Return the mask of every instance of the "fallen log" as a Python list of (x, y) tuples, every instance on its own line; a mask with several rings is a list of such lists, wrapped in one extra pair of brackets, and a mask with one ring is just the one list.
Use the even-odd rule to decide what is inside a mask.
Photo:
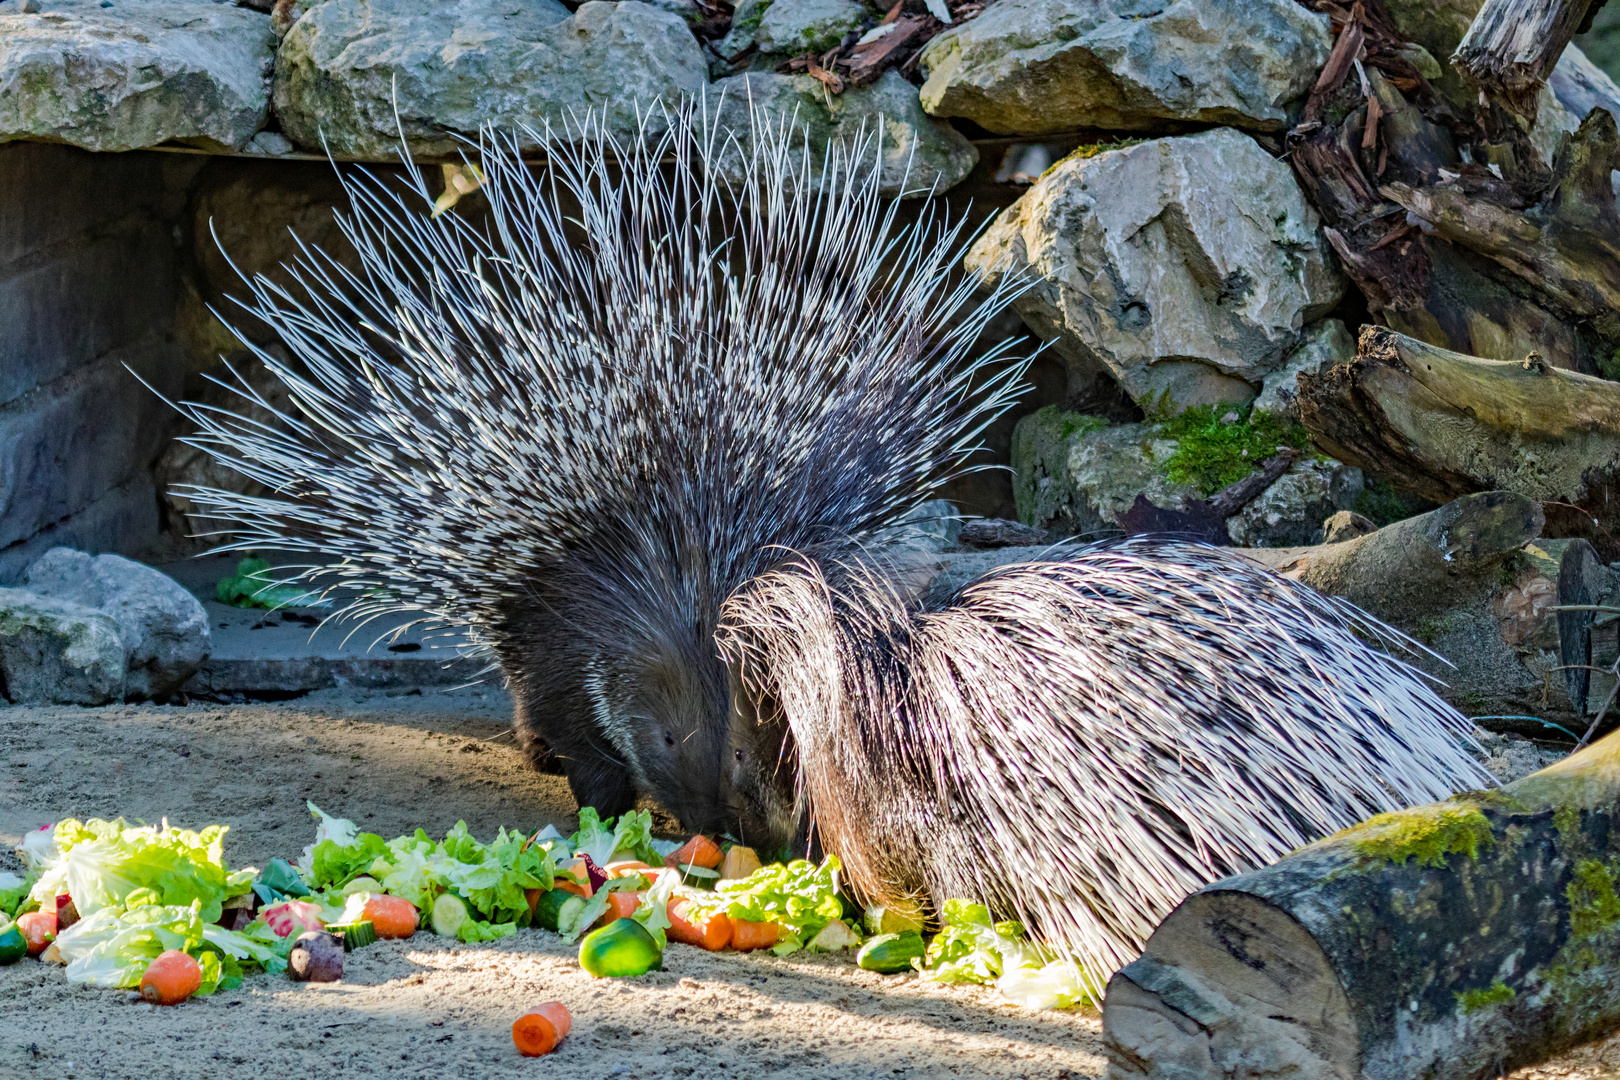
[(1606, 0), (1485, 0), (1451, 59), (1461, 75), (1477, 86), (1489, 98), (1527, 119), (1536, 116), (1536, 96), (1573, 37), (1591, 26), (1592, 16)]
[(1543, 364), (1534, 354), (1520, 361), (1485, 360), (1432, 346), (1381, 327), (1364, 327), (1355, 360), (1315, 375), (1301, 374), (1298, 397), (1301, 419), (1317, 445), (1333, 457), (1386, 479), (1399, 488), (1438, 502), (1485, 490), (1510, 490), (1543, 503), (1547, 536), (1588, 538), (1605, 562), (1620, 558), (1620, 384)]
[(1620, 733), (1507, 787), (1378, 817), (1291, 854), (1272, 866), (1216, 882), (1184, 900), (1153, 933), (1140, 958), (1113, 975), (1102, 1011), (1110, 1080), (1183, 1080), (1190, 1077), (1482, 1080), (1607, 1032), (1620, 1016)]

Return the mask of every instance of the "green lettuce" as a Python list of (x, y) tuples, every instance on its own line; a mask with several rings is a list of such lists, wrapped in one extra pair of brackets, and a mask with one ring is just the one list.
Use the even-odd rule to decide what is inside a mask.
[(567, 942), (573, 942), (607, 911), (610, 893), (633, 888), (639, 883), (639, 877), (632, 875), (607, 880), (581, 908), (575, 910), (572, 918), (559, 921), (558, 934)]
[(598, 866), (605, 866), (616, 847), (616, 835), (611, 826), (614, 819), (610, 818), (603, 823), (594, 807), (582, 807), (579, 812), (579, 828), (569, 839), (570, 849), (575, 857), (588, 855)]
[(668, 914), (668, 905), (673, 898), (681, 880), (680, 874), (676, 870), (667, 868), (658, 873), (655, 881), (644, 894), (641, 903), (632, 916), (654, 937), (661, 949), (667, 946), (667, 931), (671, 924)]
[(151, 890), (137, 890), (130, 907), (108, 906), (80, 919), (57, 936), (56, 945), (67, 965), (66, 977), (71, 981), (106, 987), (135, 987), (152, 959), (168, 949), (178, 949), (198, 958), (204, 976), (198, 994), (209, 994), (220, 988), (232, 989), (250, 968), (275, 973), (285, 970), (286, 960), (274, 948), (245, 934), (235, 933), (206, 919), (201, 900), (186, 906), (147, 903), (156, 894)]
[(474, 943), (498, 940), (516, 933), (518, 928), (516, 922), (493, 923), (469, 918), (458, 928), (456, 936), (460, 940), (467, 943)]
[(1034, 1009), (1060, 1009), (1082, 1004), (1092, 1000), (1082, 969), (1072, 960), (1058, 959), (1042, 964), (1037, 962), (1029, 965), (1012, 967), (997, 981), (997, 988), (1004, 997), (1018, 1005)]
[(781, 939), (772, 951), (782, 956), (798, 950), (831, 921), (842, 916), (843, 908), (839, 895), (839, 872), (842, 866), (836, 856), (828, 855), (819, 866), (802, 859), (763, 867), (745, 879), (719, 882), (712, 896), (693, 898), (694, 909), (705, 913), (719, 911), (734, 919), (757, 922), (773, 922), (782, 927)]
[(53, 831), (57, 856), (47, 859), (29, 897), (42, 904), (56, 895), (69, 894), (82, 917), (106, 908), (124, 906), (129, 896), (138, 889), (150, 889), (160, 905), (181, 906), (199, 902), (206, 921), (218, 921), (224, 900), (249, 890), (255, 871), (249, 869), (231, 873), (224, 860), (223, 839), (229, 827), (217, 825), (196, 832), (163, 825), (132, 827), (122, 819), (78, 821), (70, 819), (58, 823)]
[(29, 894), (37, 875), (31, 872), (27, 876), (21, 877), (11, 872), (0, 872), (0, 914), (13, 917)]
[(1022, 925), (1013, 921), (993, 923), (987, 906), (962, 899), (953, 899), (946, 902), (942, 916), (943, 928), (928, 944), (922, 978), (941, 983), (967, 982), (982, 985), (994, 984), (1009, 967), (1016, 968), (1022, 963), (1029, 949)]

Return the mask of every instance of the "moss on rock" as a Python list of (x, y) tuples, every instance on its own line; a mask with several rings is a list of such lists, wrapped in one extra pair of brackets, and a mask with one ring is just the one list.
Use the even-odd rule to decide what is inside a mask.
[(1380, 865), (1391, 862), (1401, 866), (1412, 857), (1422, 866), (1444, 868), (1449, 854), (1461, 854), (1470, 859), (1477, 858), (1480, 850), (1495, 844), (1492, 826), (1478, 805), (1470, 801), (1453, 800), (1378, 815), (1338, 835), (1349, 840), (1353, 848), (1365, 863)]

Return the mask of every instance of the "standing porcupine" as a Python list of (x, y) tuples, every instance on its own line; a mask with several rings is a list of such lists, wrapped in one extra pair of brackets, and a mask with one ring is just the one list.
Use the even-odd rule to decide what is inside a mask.
[(872, 900), (974, 898), (1023, 921), (1078, 962), (1097, 1001), (1111, 972), (1132, 959), (1158, 922), (1190, 891), (1377, 813), (1495, 783), (1467, 751), (1473, 726), (1438, 697), (1420, 672), (1364, 643), (1354, 631), (1394, 634), (1348, 605), (1273, 574), (1229, 551), (1183, 542), (1137, 539), (1082, 547), (1065, 558), (999, 567), (935, 602), (905, 601), (870, 565), (807, 558), (779, 566), (729, 599), (719, 635), (733, 684), (735, 785), (746, 803), (745, 828), (764, 843), (787, 841), (800, 830), (804, 795), (821, 845), (840, 856), (857, 891)]
[[(345, 181), (353, 209), (339, 223), (361, 260), (358, 275), (307, 249), (288, 290), (258, 276), (246, 311), (275, 329), (297, 363), (255, 350), (292, 396), (283, 434), (229, 413), (186, 407), (201, 433), (189, 441), (272, 489), (265, 499), (209, 489), (185, 491), (205, 516), (234, 522), (235, 548), (270, 547), (310, 553), (302, 579), (366, 590), (347, 613), (464, 630), (499, 663), (513, 692), (519, 740), (532, 759), (555, 754), (580, 803), (616, 815), (647, 790), (691, 830), (728, 825), (726, 676), (712, 639), (724, 597), (795, 548), (835, 542), (894, 522), (961, 466), (979, 431), (1014, 398), (1023, 364), (987, 378), (965, 352), (1015, 290), (973, 301), (973, 282), (946, 283), (962, 244), (962, 223), (902, 226), (897, 203), (879, 199), (881, 148), (872, 136), (829, 148), (817, 163), (800, 128), (756, 117), (744, 138), (715, 135), (698, 104), (672, 114), (661, 139), (615, 139), (599, 123), (485, 141), (487, 220), (427, 214), (434, 202), (414, 167), (406, 196), (364, 172)], [(546, 146), (551, 170), (538, 177), (518, 158), (519, 142)]]

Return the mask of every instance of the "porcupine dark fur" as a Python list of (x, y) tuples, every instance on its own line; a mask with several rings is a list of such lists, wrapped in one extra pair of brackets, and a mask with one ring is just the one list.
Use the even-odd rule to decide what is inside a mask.
[[(356, 275), (320, 252), (305, 250), (288, 289), (255, 277), (246, 312), (276, 329), (297, 364), (255, 350), (294, 400), (280, 432), (226, 412), (186, 406), (201, 432), (190, 441), (272, 489), (270, 498), (188, 489), (201, 514), (233, 523), (235, 546), (307, 552), (303, 581), (365, 590), (345, 615), (465, 631), (509, 680), (521, 745), (533, 759), (555, 754), (581, 804), (619, 814), (644, 790), (693, 830), (728, 826), (726, 679), (712, 637), (725, 596), (792, 550), (883, 529), (918, 503), (975, 448), (979, 431), (1017, 395), (1023, 364), (988, 373), (1001, 353), (966, 360), (968, 347), (1016, 289), (974, 299), (972, 281), (948, 282), (964, 232), (922, 210), (920, 223), (905, 227), (896, 202), (881, 200), (876, 139), (832, 145), (815, 161), (800, 128), (758, 116), (742, 138), (718, 135), (697, 104), (654, 119), (668, 127), (661, 137), (617, 139), (597, 124), (486, 139), (480, 150), (488, 218), (427, 214), (434, 201), (414, 167), (404, 188), (361, 172), (346, 179), (352, 209), (339, 222), (361, 261)], [(550, 170), (536, 176), (518, 157), (519, 143), (546, 147)]]
[(869, 901), (920, 900), (937, 911), (947, 898), (968, 896), (1031, 925), (1053, 946), (1077, 959), (1097, 1001), (1110, 974), (1134, 956), (1157, 923), (1190, 891), (1373, 815), (1495, 782), (1468, 752), (1473, 725), (1438, 697), (1424, 675), (1357, 636), (1394, 634), (1357, 610), (1266, 570), (1229, 551), (1191, 543), (1140, 538), (1073, 549), (1051, 560), (1002, 566), (926, 604), (896, 589), (892, 572), (860, 562), (808, 557), (785, 564), (747, 585), (727, 602), (719, 635), (735, 692), (734, 778), (749, 833), (768, 845), (797, 835), (807, 801), (816, 840), (841, 858), (852, 885)]

